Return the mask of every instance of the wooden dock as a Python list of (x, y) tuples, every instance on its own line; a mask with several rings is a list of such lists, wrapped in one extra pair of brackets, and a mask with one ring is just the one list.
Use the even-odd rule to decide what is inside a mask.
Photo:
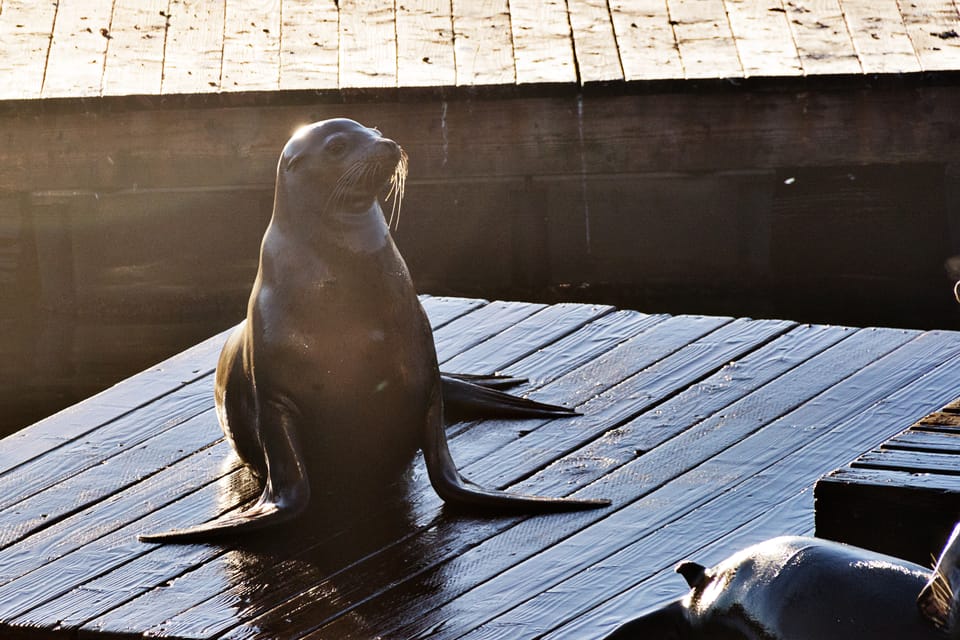
[(960, 15), (953, 0), (927, 0), (907, 3), (894, 0), (830, 0), (822, 2), (769, 0), (576, 1), (498, 0), (483, 3), (415, 1), (400, 4), (363, 0), (311, 2), (293, 0), (204, 2), (197, 0), (63, 0), (39, 3), (26, 0), (5, 0), (0, 7), (0, 100), (285, 91), (605, 83), (659, 80), (930, 72), (960, 69)]
[(472, 517), (445, 511), (430, 488), (419, 460), (410, 479), (410, 494), (399, 514), (370, 513), (345, 528), (337, 521), (298, 526), (241, 544), (160, 546), (137, 542), (137, 533), (199, 522), (253, 497), (257, 491), (222, 441), (213, 412), (212, 370), (224, 336), (220, 335), (0, 442), (0, 631), (5, 637), (130, 638), (145, 636), (179, 638), (588, 638), (685, 591), (672, 566), (688, 556), (708, 564), (753, 541), (783, 533), (810, 534), (814, 528), (812, 486), (820, 476), (849, 462), (955, 398), (960, 374), (960, 333), (797, 324), (789, 321), (704, 316), (647, 314), (600, 305), (487, 302), (478, 299), (424, 297), (441, 360), (446, 370), (482, 373), (501, 371), (530, 378), (523, 391), (538, 399), (576, 406), (582, 416), (548, 421), (490, 421), (450, 426), (451, 452), (466, 475), (481, 483), (554, 495), (605, 497), (614, 502), (608, 509), (535, 517)]

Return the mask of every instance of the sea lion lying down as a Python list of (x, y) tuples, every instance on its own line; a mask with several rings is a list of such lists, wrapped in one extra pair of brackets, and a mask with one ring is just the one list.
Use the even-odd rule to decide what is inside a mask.
[(932, 571), (904, 560), (823, 539), (803, 537), (778, 537), (750, 547), (707, 569), (693, 562), (683, 562), (676, 568), (692, 588), (685, 597), (619, 627), (606, 640), (939, 640), (960, 638), (960, 627), (957, 623), (957, 588), (960, 583), (960, 524), (956, 526)]

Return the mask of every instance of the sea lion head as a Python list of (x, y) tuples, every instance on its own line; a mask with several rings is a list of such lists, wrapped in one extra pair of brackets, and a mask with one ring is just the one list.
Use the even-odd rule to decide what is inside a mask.
[(311, 202), (320, 205), (320, 215), (326, 217), (339, 217), (368, 212), (377, 202), (377, 196), (390, 184), (391, 188), (387, 196), (392, 198), (396, 210), (402, 194), (407, 165), (407, 155), (397, 143), (382, 136), (376, 128), (369, 128), (347, 118), (336, 118), (305, 125), (295, 132), (283, 149), (278, 167), (278, 190), (282, 187), (288, 197), (295, 197), (303, 203)]

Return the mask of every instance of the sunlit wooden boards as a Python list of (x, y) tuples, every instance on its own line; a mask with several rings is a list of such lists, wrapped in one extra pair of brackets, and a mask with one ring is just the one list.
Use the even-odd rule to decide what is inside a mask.
[(577, 407), (581, 416), (555, 420), (500, 420), (454, 424), (447, 430), (452, 452), (464, 474), (485, 484), (539, 493), (610, 498), (609, 509), (547, 516), (473, 516), (445, 511), (417, 463), (401, 519), (381, 512), (342, 528), (336, 520), (309, 527), (244, 544), (161, 546), (138, 543), (137, 532), (197, 522), (255, 495), (256, 487), (229, 454), (212, 413), (212, 372), (223, 334), (0, 443), (0, 630), (22, 636), (229, 638), (370, 638), (598, 637), (619, 622), (685, 591), (672, 566), (688, 556), (708, 564), (751, 542), (776, 534), (813, 532), (813, 485), (818, 477), (888, 440), (904, 427), (952, 399), (960, 366), (960, 333), (799, 325), (790, 321), (648, 314), (601, 305), (510, 302), (424, 296), (443, 369), (478, 373), (500, 371), (529, 379), (517, 392)]
[(955, 0), (922, 0), (907, 3), (890, 0), (548, 0), (416, 0), (394, 3), (372, 0), (313, 1), (301, 0), (226, 0), (217, 3), (194, 0), (65, 0), (36, 3), (8, 0), (0, 12), (0, 99), (299, 91), (324, 92), (495, 86), (568, 86), (664, 80), (912, 73), (956, 70), (960, 65), (960, 17)]

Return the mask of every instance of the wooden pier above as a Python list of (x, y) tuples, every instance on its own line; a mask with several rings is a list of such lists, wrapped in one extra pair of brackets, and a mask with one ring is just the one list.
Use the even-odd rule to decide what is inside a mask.
[(729, 317), (652, 315), (600, 305), (488, 302), (473, 299), (425, 297), (440, 358), (446, 370), (487, 373), (500, 370), (530, 379), (525, 391), (535, 398), (577, 407), (582, 416), (548, 421), (489, 421), (450, 426), (452, 454), (465, 474), (480, 483), (547, 494), (610, 498), (613, 506), (595, 511), (532, 517), (477, 517), (445, 511), (417, 462), (398, 514), (386, 507), (348, 524), (335, 518), (265, 533), (242, 544), (163, 546), (138, 543), (137, 533), (200, 522), (257, 494), (222, 439), (213, 413), (212, 373), (222, 334), (0, 442), (0, 633), (9, 638), (371, 638), (596, 638), (619, 622), (682, 594), (686, 588), (671, 567), (686, 557), (708, 564), (747, 544), (776, 534), (808, 534), (814, 529), (812, 485), (820, 476), (856, 458), (955, 397), (960, 371), (960, 333), (812, 325)]
[(240, 0), (213, 2), (198, 0), (60, 0), (56, 2), (5, 0), (0, 5), (0, 100), (130, 95), (215, 94), (224, 92), (331, 91), (358, 89), (462, 87), (545, 84), (562, 85), (683, 79), (910, 73), (960, 69), (960, 15), (953, 0), (838, 0), (818, 1), (747, 0), (591, 1), (496, 0), (491, 2), (413, 0), (401, 3), (368, 1)]

